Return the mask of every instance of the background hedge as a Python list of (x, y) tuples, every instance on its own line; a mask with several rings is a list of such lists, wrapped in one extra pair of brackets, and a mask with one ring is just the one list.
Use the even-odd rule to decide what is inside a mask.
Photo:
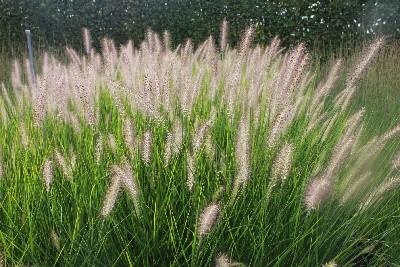
[(333, 47), (348, 40), (358, 40), (378, 34), (384, 34), (397, 39), (400, 35), (400, 0), (380, 0), (376, 1), (356, 0), (308, 0), (300, 1), (289, 0), (285, 1), (269, 0), (167, 0), (49, 0), (0, 0), (0, 45), (14, 47), (16, 43), (25, 43), (24, 29), (32, 29), (36, 46), (41, 45), (60, 47), (69, 44), (79, 49), (81, 42), (81, 27), (90, 28), (94, 40), (98, 43), (99, 38), (106, 36), (112, 37), (118, 44), (132, 38), (137, 44), (143, 39), (145, 31), (148, 27), (160, 32), (166, 29), (171, 32), (174, 45), (191, 37), (195, 44), (201, 41), (211, 34), (217, 38), (221, 21), (226, 17), (231, 26), (230, 37), (231, 42), (235, 43), (246, 25), (253, 24), (257, 26), (256, 42), (265, 42), (278, 34), (286, 46), (302, 40), (313, 46)]

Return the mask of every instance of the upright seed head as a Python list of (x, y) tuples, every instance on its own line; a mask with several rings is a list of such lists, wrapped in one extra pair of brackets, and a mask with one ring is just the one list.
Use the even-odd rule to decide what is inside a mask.
[(56, 162), (59, 167), (62, 170), (64, 177), (70, 180), (73, 176), (73, 172), (71, 167), (70, 164), (67, 163), (67, 161), (63, 155), (57, 150), (55, 152), (55, 156)]
[(92, 50), (92, 48), (90, 34), (89, 30), (87, 28), (83, 28), (82, 33), (83, 31), (83, 42), (85, 46), (85, 51), (87, 55), (89, 55), (91, 50)]
[(151, 152), (152, 138), (151, 133), (150, 131), (146, 131), (144, 134), (143, 138), (142, 147), (142, 159), (146, 165), (148, 165), (150, 164), (151, 156)]
[(139, 192), (132, 169), (129, 162), (125, 159), (124, 160), (123, 164), (121, 167), (122, 172), (121, 173), (121, 184), (126, 188), (134, 203), (135, 208), (138, 215), (140, 215), (139, 198)]
[(293, 145), (289, 143), (286, 143), (281, 150), (278, 155), (273, 165), (271, 179), (275, 180), (279, 177), (283, 183), (286, 179), (288, 177), (291, 166), (292, 155), (293, 151)]
[(268, 140), (267, 142), (269, 147), (274, 147), (277, 143), (282, 134), (283, 134), (290, 124), (294, 118), (295, 117), (296, 109), (297, 107), (293, 105), (289, 105), (278, 115), (273, 123), (272, 127), (268, 136)]
[(225, 18), (222, 22), (220, 32), (220, 48), (221, 52), (225, 52), (226, 49), (228, 45), (228, 37), (229, 27), (228, 23), (226, 19)]
[(130, 120), (129, 119), (125, 119), (124, 121), (123, 132), (125, 142), (131, 154), (135, 154), (134, 153), (136, 149), (136, 139), (134, 133), (132, 124)]
[(206, 207), (201, 214), (199, 220), (199, 226), (198, 233), (200, 238), (201, 238), (208, 234), (212, 229), (215, 223), (218, 218), (220, 212), (220, 208), (218, 203), (213, 203)]
[(196, 166), (195, 165), (195, 161), (192, 155), (190, 155), (187, 160), (187, 171), (188, 173), (187, 184), (189, 191), (193, 191), (193, 189), (195, 181), (195, 170)]
[(46, 159), (43, 166), (43, 173), (42, 173), (45, 184), (46, 190), (48, 191), (50, 190), (50, 186), (52, 182), (53, 178), (53, 170), (52, 161), (51, 161), (48, 159)]
[(240, 122), (236, 145), (236, 159), (238, 163), (238, 171), (236, 181), (237, 186), (241, 185), (246, 183), (249, 177), (250, 162), (249, 155), (250, 144), (249, 135), (249, 125), (247, 118), (243, 118)]
[(104, 136), (100, 135), (97, 140), (96, 142), (95, 149), (95, 161), (98, 165), (100, 162), (103, 149), (103, 137)]
[(111, 182), (106, 193), (105, 198), (103, 202), (103, 206), (101, 211), (101, 215), (105, 217), (107, 217), (110, 213), (114, 207), (120, 190), (121, 185), (121, 181), (122, 171), (119, 166), (113, 165), (112, 170), (113, 175), (111, 181)]
[(242, 56), (248, 55), (247, 54), (251, 46), (254, 36), (254, 28), (255, 27), (251, 26), (247, 28), (241, 40), (239, 51), (239, 55)]
[(315, 177), (311, 182), (308, 187), (306, 191), (305, 200), (305, 204), (308, 211), (313, 210), (319, 207), (322, 202), (329, 196), (331, 190), (331, 186), (330, 182), (326, 179)]
[(199, 151), (204, 142), (206, 135), (207, 131), (209, 128), (211, 124), (210, 120), (199, 127), (196, 131), (193, 142), (193, 152), (195, 153)]
[(347, 77), (346, 86), (349, 89), (354, 87), (358, 81), (362, 74), (368, 67), (372, 60), (383, 45), (384, 43), (384, 38), (377, 38), (363, 53), (359, 61), (356, 66), (355, 66), (351, 75)]

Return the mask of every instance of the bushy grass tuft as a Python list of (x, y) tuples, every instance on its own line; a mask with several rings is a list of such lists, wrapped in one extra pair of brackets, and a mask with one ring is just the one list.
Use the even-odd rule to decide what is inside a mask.
[[(225, 38), (219, 49), (211, 37), (195, 50), (190, 40), (173, 51), (168, 45), (168, 33), (163, 39), (149, 30), (146, 40), (136, 49), (131, 42), (118, 49), (110, 39), (104, 39), (101, 54), (91, 48), (89, 33), (85, 31), (85, 56), (68, 48), (69, 63), (65, 64), (45, 52), (36, 84), (22, 79), (15, 66), (10, 86), (4, 86), (0, 103), (1, 178), (0, 183), (0, 254), (5, 265), (122, 266), (323, 266), (384, 266), (399, 263), (399, 175), (395, 154), (400, 127), (392, 123), (384, 130), (370, 133), (371, 126), (363, 121), (369, 107), (357, 109), (359, 87), (372, 86), (377, 72), (374, 62), (384, 44), (384, 39), (377, 39), (366, 47), (353, 63), (337, 59), (324, 77), (311, 65), (312, 58), (302, 43), (290, 50), (282, 50), (276, 37), (268, 47), (252, 46), (253, 28), (249, 27), (245, 32), (239, 49), (231, 48)], [(224, 21), (222, 34), (226, 37), (228, 28)]]

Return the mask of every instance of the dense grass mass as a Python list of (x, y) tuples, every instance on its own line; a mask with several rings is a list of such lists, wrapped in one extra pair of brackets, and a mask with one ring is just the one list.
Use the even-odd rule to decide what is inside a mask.
[[(19, 63), (14, 64), (9, 86), (3, 85), (0, 106), (1, 179), (0, 184), (0, 254), (4, 265), (71, 266), (322, 266), (395, 266), (400, 263), (399, 246), (399, 157), (397, 153), (399, 127), (396, 120), (386, 119), (382, 130), (365, 100), (369, 91), (360, 92), (357, 88), (382, 86), (379, 66), (390, 62), (398, 52), (385, 49), (384, 57), (378, 56), (384, 45), (384, 39), (378, 39), (366, 46), (356, 59), (349, 61), (335, 59), (328, 71), (316, 69), (303, 43), (290, 50), (282, 50), (276, 37), (269, 46), (252, 48), (253, 27), (247, 29), (238, 48), (230, 48), (226, 40), (226, 23), (218, 49), (211, 37), (195, 50), (190, 41), (174, 50), (169, 47), (169, 36), (166, 32), (161, 41), (158, 35), (150, 31), (138, 50), (130, 43), (117, 49), (111, 40), (105, 39), (100, 55), (91, 48), (89, 34), (85, 32), (85, 56), (67, 47), (69, 62), (65, 64), (44, 53), (43, 64), (34, 84), (27, 70), (23, 76)], [(385, 87), (392, 88), (394, 79), (384, 81)]]

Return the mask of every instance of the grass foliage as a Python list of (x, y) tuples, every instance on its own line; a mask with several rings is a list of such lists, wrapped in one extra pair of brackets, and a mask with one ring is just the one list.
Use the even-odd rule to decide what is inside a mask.
[(363, 50), (354, 62), (335, 61), (326, 73), (310, 66), (310, 55), (302, 44), (290, 50), (282, 50), (275, 38), (268, 47), (252, 46), (253, 28), (246, 29), (239, 48), (230, 48), (226, 40), (227, 23), (222, 28), (222, 42), (217, 49), (211, 37), (194, 51), (190, 41), (175, 50), (170, 50), (168, 32), (162, 38), (150, 31), (138, 50), (130, 43), (117, 49), (111, 40), (104, 39), (102, 53), (98, 54), (90, 46), (89, 34), (85, 36), (86, 55), (79, 55), (68, 47), (69, 64), (65, 64), (45, 53), (37, 84), (32, 84), (28, 71), (23, 75), (19, 64), (14, 65), (9, 87), (4, 85), (0, 105), (1, 178), (0, 183), (0, 257), (6, 266), (28, 265), (47, 266), (296, 266), (394, 266), (400, 262), (398, 253), (400, 236), (399, 223), (398, 164), (396, 136), (400, 128), (391, 120), (384, 129), (371, 133), (372, 125), (363, 123), (363, 116), (369, 112), (357, 109), (364, 104), (356, 88), (374, 87), (381, 75), (373, 63), (383, 45), (383, 39), (378, 39)]

